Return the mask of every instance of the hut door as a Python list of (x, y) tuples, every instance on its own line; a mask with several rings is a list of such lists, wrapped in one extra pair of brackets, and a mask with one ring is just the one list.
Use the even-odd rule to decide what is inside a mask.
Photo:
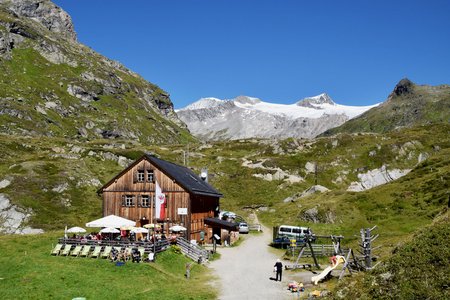
[(140, 226), (141, 227), (142, 227), (150, 222), (149, 221), (149, 220), (144, 217), (139, 220)]

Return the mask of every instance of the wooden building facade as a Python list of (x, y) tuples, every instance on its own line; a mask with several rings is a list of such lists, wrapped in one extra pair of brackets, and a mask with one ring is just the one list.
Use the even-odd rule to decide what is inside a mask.
[[(224, 196), (188, 168), (148, 155), (144, 155), (103, 186), (98, 192), (103, 197), (103, 216), (114, 214), (135, 221), (141, 225), (148, 223), (162, 223), (166, 232), (170, 226), (181, 225), (187, 228), (187, 239), (200, 240), (200, 232), (205, 229), (204, 219), (216, 217), (219, 209), (219, 199)], [(163, 220), (155, 218), (155, 205), (156, 181), (160, 187), (166, 198), (165, 205), (165, 217)]]

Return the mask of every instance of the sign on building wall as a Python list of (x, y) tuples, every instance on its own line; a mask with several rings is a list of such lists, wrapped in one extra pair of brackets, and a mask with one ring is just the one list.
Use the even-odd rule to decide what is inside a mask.
[(188, 208), (187, 210), (187, 208), (178, 208), (178, 215), (187, 215)]

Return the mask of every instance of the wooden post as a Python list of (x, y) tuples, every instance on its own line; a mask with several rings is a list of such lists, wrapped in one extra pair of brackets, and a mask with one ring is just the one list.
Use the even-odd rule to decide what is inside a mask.
[(186, 266), (186, 271), (185, 275), (187, 279), (190, 279), (190, 272), (192, 264), (190, 263), (186, 263), (185, 268)]
[(371, 244), (379, 235), (372, 237), (371, 232), (378, 226), (375, 226), (371, 228), (362, 229), (360, 230), (361, 238), (361, 243), (360, 245), (363, 251), (359, 252), (363, 255), (364, 263), (364, 270), (368, 270), (372, 269), (372, 248)]
[(294, 266), (295, 267), (297, 266), (300, 259), (301, 258), (306, 247), (306, 245), (304, 244), (301, 249), (298, 256)]
[(320, 269), (320, 266), (317, 261), (313, 248), (309, 239), (308, 237), (307, 242), (310, 248), (312, 257), (313, 257), (316, 268)]
[(346, 267), (349, 271), (351, 275), (352, 274), (351, 270), (348, 266), (350, 257), (352, 253), (352, 251), (350, 248), (349, 251), (347, 255), (346, 260), (342, 269), (339, 276), (339, 281), (344, 275)]
[(366, 269), (371, 269), (371, 261), (372, 263), (371, 256), (371, 232), (369, 228), (368, 228), (366, 229), (365, 230), (364, 251), (364, 254)]

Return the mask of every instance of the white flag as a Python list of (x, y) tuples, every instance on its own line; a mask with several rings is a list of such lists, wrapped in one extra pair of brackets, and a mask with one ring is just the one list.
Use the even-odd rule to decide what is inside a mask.
[(158, 219), (164, 219), (165, 217), (165, 195), (163, 194), (161, 189), (157, 181), (155, 181), (156, 186), (155, 191), (155, 218)]

